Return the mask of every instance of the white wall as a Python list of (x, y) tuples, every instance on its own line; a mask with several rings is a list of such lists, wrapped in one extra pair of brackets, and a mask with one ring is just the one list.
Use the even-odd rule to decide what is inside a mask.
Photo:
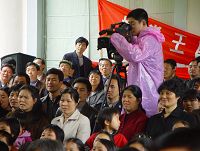
[(22, 11), (23, 13), (23, 8), (22, 6), (23, 0), (0, 0), (0, 57), (1, 57), (8, 54), (16, 52), (20, 52), (23, 48), (22, 34), (23, 32), (23, 22), (22, 20), (23, 16)]

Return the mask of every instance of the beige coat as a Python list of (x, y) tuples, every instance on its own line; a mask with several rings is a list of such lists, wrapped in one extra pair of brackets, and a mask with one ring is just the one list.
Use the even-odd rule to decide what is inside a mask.
[(64, 118), (63, 113), (61, 116), (54, 118), (51, 122), (51, 124), (53, 124), (57, 125), (64, 130), (65, 136), (64, 140), (68, 140), (66, 139), (73, 137), (79, 138), (84, 144), (89, 137), (91, 132), (90, 123), (89, 119), (85, 116), (83, 115), (76, 109), (74, 113), (64, 122)]

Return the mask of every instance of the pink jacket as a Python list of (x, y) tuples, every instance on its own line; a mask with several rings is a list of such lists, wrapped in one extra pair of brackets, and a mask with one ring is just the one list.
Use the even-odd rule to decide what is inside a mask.
[(164, 69), (163, 62), (162, 41), (163, 43), (165, 39), (163, 35), (164, 34), (161, 34), (159, 29), (152, 27), (148, 27), (140, 33), (138, 37), (133, 40), (132, 44), (127, 42), (127, 41), (124, 37), (117, 33), (112, 34), (111, 39), (111, 41), (114, 46), (123, 58), (129, 62), (127, 85), (136, 85), (140, 87), (142, 91), (143, 95), (142, 100), (142, 104), (148, 116), (151, 116), (157, 113), (157, 107), (158, 97), (157, 88), (159, 87), (163, 80), (163, 75)]

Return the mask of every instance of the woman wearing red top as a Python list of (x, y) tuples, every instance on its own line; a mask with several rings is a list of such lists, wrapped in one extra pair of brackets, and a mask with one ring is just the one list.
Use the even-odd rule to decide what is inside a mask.
[(122, 104), (125, 111), (125, 113), (120, 116), (120, 120), (121, 122), (119, 130), (119, 133), (122, 133), (127, 139), (129, 141), (133, 138), (135, 134), (143, 132), (145, 128), (147, 120), (147, 117), (144, 110), (141, 105), (142, 97), (142, 92), (140, 88), (138, 86), (134, 85), (130, 85), (123, 90), (122, 95)]

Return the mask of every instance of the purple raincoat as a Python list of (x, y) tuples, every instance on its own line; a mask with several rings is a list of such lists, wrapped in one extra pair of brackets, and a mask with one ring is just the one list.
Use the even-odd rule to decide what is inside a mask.
[(162, 43), (165, 39), (163, 35), (158, 28), (152, 27), (148, 27), (141, 31), (139, 35), (132, 43), (132, 44), (127, 42), (127, 41), (124, 37), (117, 33), (112, 34), (111, 39), (111, 41), (114, 46), (123, 58), (129, 62), (127, 85), (136, 85), (140, 87), (142, 91), (143, 94), (142, 99), (142, 105), (145, 110), (147, 115), (151, 116), (157, 113), (157, 105), (159, 94), (158, 96), (157, 89), (163, 81), (163, 75), (164, 71), (163, 58)]

